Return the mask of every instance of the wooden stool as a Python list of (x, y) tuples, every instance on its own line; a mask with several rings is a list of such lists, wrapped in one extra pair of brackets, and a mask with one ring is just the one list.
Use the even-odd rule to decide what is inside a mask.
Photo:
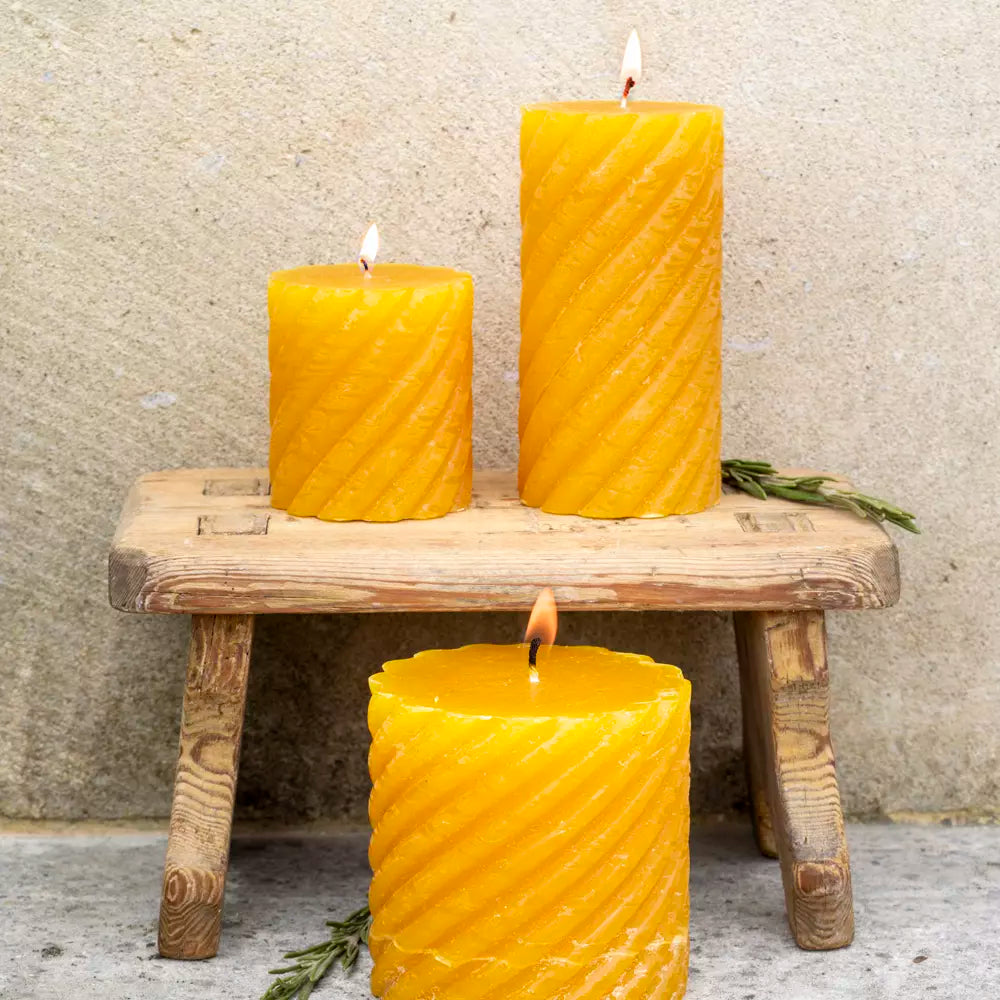
[(898, 598), (897, 550), (879, 526), (844, 512), (734, 494), (704, 513), (667, 519), (608, 521), (549, 515), (520, 505), (511, 473), (479, 472), (470, 509), (442, 519), (383, 525), (298, 519), (269, 506), (266, 469), (220, 468), (161, 472), (142, 476), (129, 494), (109, 558), (110, 600), (115, 609), (134, 612), (192, 614), (192, 632), (159, 925), (159, 953), (169, 958), (204, 959), (217, 952), (255, 614), (405, 611), (527, 610), (544, 584), (552, 586), (561, 609), (734, 610), (740, 667), (745, 751), (756, 839), (762, 853), (780, 858), (789, 923), (797, 944), (806, 949), (833, 949), (849, 944), (853, 935), (851, 877), (829, 727), (824, 610), (886, 607)]

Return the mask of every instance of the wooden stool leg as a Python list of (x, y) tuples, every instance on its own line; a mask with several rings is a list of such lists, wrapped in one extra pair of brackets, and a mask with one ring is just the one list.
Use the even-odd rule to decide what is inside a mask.
[(743, 745), (754, 835), (758, 848), (763, 855), (774, 858), (778, 855), (772, 820), (772, 812), (768, 774), (770, 768), (761, 709), (757, 707), (754, 686), (754, 660), (751, 651), (752, 645), (750, 639), (752, 632), (750, 615), (737, 613), (734, 618), (741, 687)]
[(159, 921), (158, 946), (162, 957), (178, 959), (203, 959), (216, 955), (220, 935), (225, 877), (227, 871), (232, 819), (254, 620), (252, 615), (194, 615), (180, 735), (180, 749), (174, 788)]
[(824, 613), (767, 611), (737, 614), (745, 708), (758, 722), (767, 781), (773, 833), (781, 865), (789, 924), (798, 946), (812, 951), (844, 947), (852, 941), (854, 926), (850, 868), (829, 728), (829, 700)]

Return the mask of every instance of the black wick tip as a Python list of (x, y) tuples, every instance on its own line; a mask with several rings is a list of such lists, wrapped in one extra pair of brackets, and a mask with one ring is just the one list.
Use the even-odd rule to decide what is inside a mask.
[(542, 643), (542, 639), (540, 637), (536, 637), (530, 640), (528, 659), (530, 667), (535, 667), (536, 665), (538, 651)]

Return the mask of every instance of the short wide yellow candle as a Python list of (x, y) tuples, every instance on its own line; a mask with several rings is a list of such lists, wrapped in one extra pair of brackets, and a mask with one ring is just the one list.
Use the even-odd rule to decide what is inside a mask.
[(470, 501), (472, 468), (471, 331), (473, 291), (470, 275), (448, 269), (387, 263), (366, 272), (356, 265), (311, 266), (273, 273), (269, 286), (270, 341), (271, 499), (274, 507), (327, 520), (393, 521), (435, 517), (466, 507)]
[(519, 490), (523, 503), (551, 512), (601, 517), (658, 516), (699, 511), (717, 502), (720, 496), (721, 264), (723, 117), (721, 109), (708, 106), (633, 101), (624, 110), (616, 101), (542, 104), (524, 108), (521, 132), (522, 299), (521, 309)]
[(689, 710), (690, 687), (677, 668), (640, 656), (587, 647), (543, 647), (538, 656), (537, 684), (530, 681), (526, 646), (475, 645), (453, 650), (431, 651), (388, 664), (371, 679), (371, 822), (373, 994), (386, 1000), (600, 1000), (610, 997), (652, 1000), (682, 997), (686, 983), (688, 954)]

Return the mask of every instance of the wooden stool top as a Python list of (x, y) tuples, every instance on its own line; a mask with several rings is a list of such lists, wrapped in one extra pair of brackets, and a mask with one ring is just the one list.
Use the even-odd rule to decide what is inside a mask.
[(433, 520), (378, 524), (297, 518), (269, 507), (267, 469), (220, 468), (165, 471), (140, 476), (128, 497), (108, 561), (111, 604), (122, 611), (231, 614), (402, 611), (519, 610), (530, 608), (541, 586), (552, 586), (561, 609), (703, 610), (884, 608), (898, 600), (899, 580), (896, 548), (880, 526), (843, 511), (733, 493), (704, 513), (660, 519), (607, 521), (548, 514), (520, 505), (512, 472), (482, 471), (476, 475), (471, 509)]

